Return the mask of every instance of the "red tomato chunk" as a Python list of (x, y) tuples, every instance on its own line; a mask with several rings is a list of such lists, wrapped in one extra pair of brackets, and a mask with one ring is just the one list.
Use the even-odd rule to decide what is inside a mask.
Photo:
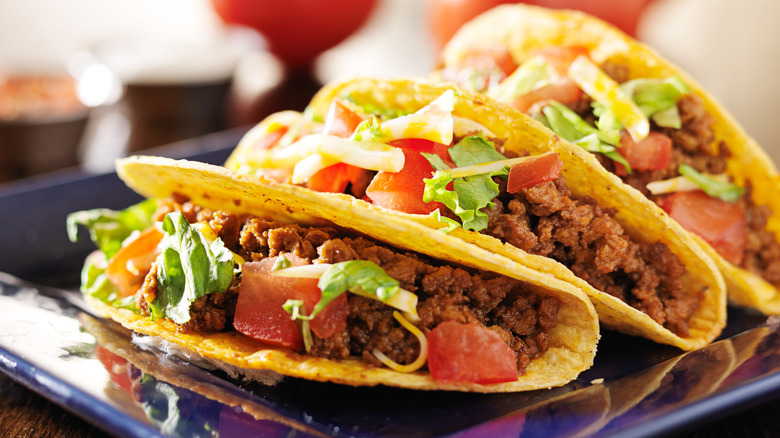
[[(289, 348), (299, 351), (303, 349), (303, 339), (298, 325), (282, 307), (288, 299), (299, 299), (304, 301), (305, 313), (310, 313), (314, 306), (320, 299), (321, 293), (317, 285), (317, 279), (279, 277), (272, 274), (272, 269), (277, 257), (269, 257), (256, 262), (244, 263), (242, 270), (242, 278), (234, 321), (234, 326), (237, 331), (270, 345)], [(318, 337), (325, 338), (345, 329), (348, 306), (345, 294), (341, 295), (311, 321), (311, 329)], [(283, 255), (295, 266), (307, 264), (305, 260), (291, 253), (287, 253)]]
[(353, 134), (357, 127), (363, 120), (361, 116), (346, 107), (335, 99), (331, 104), (328, 114), (326, 118), (323, 130), (323, 134), (336, 136), (344, 138), (348, 138)]
[(557, 153), (551, 153), (533, 157), (516, 164), (510, 168), (507, 184), (507, 192), (511, 194), (523, 189), (532, 187), (544, 182), (555, 180), (559, 177), (563, 164), (559, 159)]
[[(652, 132), (645, 138), (639, 142), (635, 142), (625, 130), (621, 137), (621, 144), (618, 150), (627, 161), (633, 170), (658, 170), (665, 169), (668, 165), (670, 161), (672, 145), (671, 138), (661, 133), (656, 132)], [(621, 176), (628, 175), (625, 168), (622, 164), (615, 162), (616, 168), (615, 173)]]
[(438, 154), (448, 165), (454, 166), (450, 160), (446, 145), (422, 139), (405, 139), (391, 142), (390, 144), (403, 149), (405, 160), (403, 169), (398, 173), (378, 172), (366, 190), (366, 194), (373, 204), (381, 207), (412, 214), (428, 214), (443, 206), (440, 202), (434, 202), (427, 203), (422, 200), (425, 186), (424, 179), (433, 177), (434, 169), (426, 158), (422, 156), (421, 152)]
[(577, 102), (582, 95), (582, 91), (567, 74), (568, 69), (572, 62), (580, 55), (588, 56), (587, 48), (579, 46), (553, 46), (534, 51), (532, 55), (543, 58), (556, 74), (550, 79), (550, 83), (527, 93), (516, 97), (510, 105), (522, 112), (527, 112), (537, 104), (543, 104), (551, 100), (557, 101), (565, 104)]
[(445, 321), (432, 330), (428, 337), (429, 349), (428, 366), (434, 380), (452, 382), (466, 382), (482, 384), (491, 384), (514, 381), (518, 379), (515, 353), (501, 338), (498, 334), (476, 323), (464, 324), (454, 321)]
[(743, 213), (738, 205), (714, 198), (701, 191), (677, 192), (664, 199), (661, 206), (670, 216), (686, 229), (698, 235), (713, 246), (716, 251), (727, 260), (736, 265), (740, 265), (743, 260), (747, 239), (746, 224)]

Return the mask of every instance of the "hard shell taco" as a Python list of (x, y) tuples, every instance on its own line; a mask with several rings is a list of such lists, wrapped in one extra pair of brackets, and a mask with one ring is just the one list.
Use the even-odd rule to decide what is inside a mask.
[(378, 209), (388, 219), (412, 220), (440, 230), (573, 284), (590, 295), (605, 326), (691, 350), (712, 341), (725, 324), (725, 288), (713, 262), (681, 227), (663, 215), (657, 206), (626, 188), (618, 178), (602, 169), (591, 154), (560, 139), (538, 122), (482, 95), (473, 95), (449, 85), (418, 80), (359, 78), (329, 85), (318, 93), (304, 113), (289, 112), (274, 114), (247, 133), (225, 165), (230, 169), (285, 183), (301, 185), (317, 191), (345, 193), (353, 197), (351, 205), (364, 210)]
[(780, 202), (777, 170), (772, 161), (721, 105), (690, 77), (645, 46), (605, 22), (579, 12), (547, 9), (522, 5), (506, 5), (487, 12), (463, 26), (443, 50), (436, 78), (454, 81), (474, 91), (482, 92), (538, 119), (562, 137), (594, 153), (604, 167), (657, 204), (697, 238), (722, 271), (731, 301), (771, 314), (780, 314)]
[(119, 177), (148, 200), (120, 212), (97, 209), (71, 214), (68, 230), (74, 239), (79, 225), (86, 225), (101, 249), (89, 258), (83, 272), (82, 291), (96, 307), (132, 331), (163, 341), (157, 344), (211, 362), (235, 375), (270, 381), (280, 375), (359, 386), (387, 385), (413, 389), (488, 392), (523, 391), (564, 385), (593, 364), (599, 333), (598, 317), (588, 298), (574, 286), (442, 233), (433, 233), (422, 225), (385, 216), (343, 196), (325, 197), (313, 191), (233, 173), (220, 166), (154, 157), (134, 157), (118, 161)]

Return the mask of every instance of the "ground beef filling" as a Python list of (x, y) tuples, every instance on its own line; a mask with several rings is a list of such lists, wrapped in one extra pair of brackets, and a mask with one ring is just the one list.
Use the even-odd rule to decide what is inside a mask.
[(702, 295), (682, 290), (680, 279), (685, 269), (675, 255), (663, 243), (638, 243), (631, 240), (612, 216), (613, 212), (600, 207), (592, 198), (572, 199), (564, 178), (560, 178), (509, 195), (505, 192), (493, 201), (495, 206), (487, 210), (488, 226), (484, 232), (530, 253), (548, 257), (562, 263), (595, 288), (618, 298), (635, 308), (647, 314), (657, 322), (680, 336), (687, 336), (689, 318), (702, 299)]
[[(549, 331), (557, 325), (557, 315), (561, 304), (558, 299), (534, 294), (521, 282), (494, 274), (453, 267), (414, 253), (402, 252), (363, 237), (344, 237), (344, 233), (330, 228), (312, 228), (280, 224), (256, 218), (197, 208), (182, 198), (164, 204), (158, 212), (160, 219), (169, 211), (182, 211), (190, 222), (206, 220), (231, 250), (248, 260), (257, 260), (290, 252), (315, 263), (334, 263), (352, 260), (369, 260), (380, 266), (404, 288), (419, 295), (418, 312), (421, 320), (416, 324), (426, 335), (441, 322), (450, 320), (479, 323), (499, 334), (516, 354), (518, 372), (523, 373), (530, 362), (549, 348)], [(383, 365), (370, 353), (376, 348), (396, 362), (403, 364), (414, 362), (419, 353), (419, 341), (392, 317), (393, 309), (379, 301), (348, 294), (349, 311), (346, 330), (323, 340), (315, 335), (311, 354), (329, 358), (344, 358), (357, 355), (375, 366)], [(185, 330), (209, 330), (229, 328), (230, 314), (224, 315), (222, 326), (210, 322), (221, 318), (214, 309), (229, 309), (221, 299), (214, 297), (192, 306), (193, 320)], [(147, 279), (149, 284), (137, 294), (139, 303), (147, 302), (156, 292), (156, 273), (152, 272)], [(235, 281), (225, 295), (233, 295), (239, 290)]]
[[(726, 171), (726, 160), (731, 154), (725, 142), (719, 142), (713, 150), (714, 137), (712, 116), (705, 109), (699, 96), (689, 95), (678, 100), (678, 110), (680, 114), (682, 125), (680, 129), (658, 127), (651, 123), (651, 129), (665, 134), (673, 140), (673, 146), (669, 165), (662, 170), (635, 171), (630, 175), (622, 177), (623, 181), (635, 188), (656, 202), (660, 202), (664, 196), (652, 196), (646, 187), (649, 182), (663, 180), (679, 176), (678, 169), (680, 164), (686, 164), (701, 172), (719, 174)], [(738, 201), (746, 219), (747, 243), (745, 254), (741, 267), (754, 273), (773, 285), (780, 287), (780, 244), (774, 234), (766, 230), (767, 219), (772, 214), (768, 207), (756, 205), (751, 201), (751, 187), (747, 187), (747, 191)], [(616, 82), (625, 82), (628, 78), (626, 67), (606, 62), (602, 67)], [(593, 119), (592, 107), (578, 103), (576, 109), (584, 118)], [(614, 162), (599, 153), (598, 158), (607, 169), (614, 172)]]

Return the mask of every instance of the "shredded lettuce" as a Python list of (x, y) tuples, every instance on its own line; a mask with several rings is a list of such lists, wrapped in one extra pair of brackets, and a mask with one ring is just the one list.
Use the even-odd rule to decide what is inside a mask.
[(360, 102), (361, 99), (352, 93), (351, 93), (345, 97), (346, 101), (358, 107), (366, 114), (379, 116), (383, 120), (394, 119), (413, 112), (411, 111), (407, 111), (396, 108), (382, 107), (372, 104), (364, 102)]
[(354, 134), (349, 138), (352, 140), (359, 141), (382, 142), (383, 139), (387, 139), (388, 135), (382, 130), (381, 123), (378, 117), (372, 114), (369, 118), (361, 122), (357, 127)]
[(631, 168), (628, 162), (617, 150), (617, 146), (620, 142), (620, 131), (623, 127), (612, 112), (604, 109), (598, 112), (599, 120), (596, 127), (592, 126), (573, 111), (561, 103), (553, 101), (543, 109), (543, 117), (539, 120), (562, 138), (592, 153), (600, 153), (623, 165), (630, 174)]
[(158, 285), (156, 298), (149, 306), (152, 319), (167, 317), (180, 325), (190, 320), (190, 305), (197, 299), (208, 294), (223, 292), (230, 286), (234, 276), (234, 266), (233, 255), (219, 238), (210, 243), (197, 228), (191, 226), (180, 212), (166, 214), (162, 224), (165, 235), (161, 243), (162, 251), (157, 263)]
[[(442, 168), (443, 161), (434, 159), (428, 154), (423, 154), (437, 171), (430, 179), (424, 179), (425, 185), (423, 200), (427, 202), (441, 202), (460, 218), (462, 227), (468, 230), (479, 231), (488, 227), (488, 216), (481, 209), (493, 206), (492, 200), (500, 194), (499, 185), (492, 180), (494, 176), (508, 176), (508, 169), (503, 168), (487, 173), (459, 178), (455, 178), (447, 169)], [(493, 143), (486, 139), (482, 135), (466, 137), (449, 149), (450, 157), (457, 167), (462, 167), (507, 159), (495, 149)], [(452, 220), (444, 220), (439, 214), (438, 219), (450, 229), (453, 227)], [(453, 190), (448, 190), (447, 185), (453, 183)]]
[(302, 300), (288, 300), (283, 307), (294, 319), (311, 320), (337, 297), (348, 291), (384, 302), (390, 300), (400, 289), (399, 282), (390, 276), (380, 267), (371, 261), (361, 260), (354, 260), (333, 264), (319, 279), (318, 286), (321, 291), (321, 299), (314, 307), (309, 315), (300, 314), (300, 309), (303, 304)]
[(120, 298), (117, 294), (118, 289), (109, 279), (105, 272), (107, 262), (103, 253), (99, 251), (95, 251), (87, 257), (81, 272), (81, 284), (80, 289), (83, 294), (91, 296), (114, 307), (127, 309), (137, 313), (138, 309), (135, 300), (135, 296), (129, 296)]
[(275, 261), (272, 267), (272, 272), (275, 271), (288, 268), (292, 266), (292, 262), (283, 255), (280, 255)]
[(157, 207), (156, 201), (149, 199), (119, 211), (107, 209), (95, 209), (76, 212), (67, 215), (66, 226), (69, 239), (75, 243), (78, 239), (79, 225), (83, 225), (88, 229), (91, 239), (105, 255), (108, 260), (120, 249), (123, 241), (134, 231), (141, 231), (151, 226), (152, 222), (151, 217)]
[(550, 82), (550, 71), (548, 63), (540, 57), (534, 57), (525, 62), (504, 80), (488, 91), (488, 95), (495, 99), (509, 102), (517, 96), (521, 96), (546, 85)]
[(736, 202), (745, 191), (745, 189), (734, 184), (720, 181), (697, 171), (692, 167), (685, 164), (681, 164), (678, 169), (679, 173), (694, 183), (710, 196), (715, 197), (727, 202)]
[(682, 126), (676, 103), (679, 98), (691, 92), (688, 86), (678, 77), (671, 77), (664, 79), (649, 79), (645, 78), (630, 80), (619, 86), (632, 99), (647, 117), (651, 117), (658, 126), (678, 129)]

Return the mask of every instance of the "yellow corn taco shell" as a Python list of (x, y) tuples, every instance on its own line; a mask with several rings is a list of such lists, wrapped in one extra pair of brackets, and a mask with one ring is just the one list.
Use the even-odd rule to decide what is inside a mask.
[[(643, 336), (660, 343), (670, 344), (685, 350), (696, 349), (714, 340), (726, 324), (726, 298), (723, 280), (714, 263), (692, 236), (664, 214), (660, 208), (622, 183), (619, 178), (605, 171), (591, 154), (562, 140), (541, 124), (519, 112), (487, 97), (457, 90), (453, 115), (476, 121), (505, 141), (503, 147), (518, 154), (539, 154), (550, 151), (556, 152), (563, 163), (562, 174), (575, 197), (589, 196), (597, 200), (601, 206), (616, 209), (616, 220), (633, 239), (640, 242), (663, 242), (680, 259), (687, 271), (682, 280), (684, 290), (690, 293), (703, 292), (704, 298), (689, 321), (689, 337), (680, 337), (619, 299), (595, 289), (563, 265), (549, 258), (530, 254), (491, 236), (460, 229), (452, 230), (451, 235), (511, 259), (523, 265), (564, 280), (586, 292), (593, 302), (603, 325), (630, 334)], [(345, 97), (362, 104), (411, 112), (418, 110), (454, 86), (415, 79), (382, 79), (359, 78), (328, 85), (315, 96), (307, 110), (315, 117), (324, 117), (332, 100)], [(383, 209), (349, 198), (350, 205), (359, 210), (379, 209), (385, 217), (409, 219), (437, 229), (443, 225), (430, 215), (414, 215)]]
[[(604, 21), (577, 11), (547, 9), (518, 4), (499, 6), (479, 16), (462, 27), (445, 47), (441, 55), (441, 67), (455, 66), (470, 53), (494, 49), (498, 46), (507, 49), (517, 64), (529, 58), (531, 52), (542, 47), (574, 45), (587, 48), (593, 61), (598, 64), (608, 61), (628, 68), (628, 79), (680, 77), (688, 86), (693, 94), (702, 99), (704, 110), (713, 117), (714, 148), (723, 141), (731, 154), (727, 158), (727, 173), (737, 185), (744, 187), (748, 181), (752, 186), (752, 200), (755, 205), (767, 205), (771, 211), (766, 229), (780, 241), (780, 179), (775, 165), (762, 148), (752, 139), (729, 113), (691, 77), (653, 51)], [(768, 314), (780, 314), (780, 294), (777, 288), (757, 275), (727, 261), (702, 239), (694, 236), (714, 260), (723, 274), (728, 290), (728, 297), (733, 303), (754, 308)]]
[(403, 220), (366, 207), (365, 203), (342, 195), (329, 196), (291, 185), (274, 184), (258, 178), (234, 173), (222, 167), (187, 161), (178, 161), (157, 157), (132, 157), (118, 161), (116, 170), (129, 187), (148, 198), (165, 198), (178, 193), (187, 195), (193, 203), (207, 208), (266, 217), (275, 221), (305, 225), (331, 224), (351, 229), (394, 246), (481, 270), (493, 272), (525, 282), (537, 294), (556, 297), (563, 303), (558, 315), (558, 325), (550, 334), (550, 348), (540, 357), (531, 362), (525, 374), (514, 382), (489, 385), (435, 381), (426, 370), (404, 373), (387, 368), (369, 366), (359, 359), (333, 360), (309, 356), (285, 349), (271, 348), (237, 332), (201, 333), (179, 333), (176, 326), (167, 319), (152, 320), (138, 314), (97, 303), (110, 317), (135, 332), (156, 336), (179, 345), (202, 356), (235, 374), (261, 379), (270, 372), (287, 376), (359, 386), (386, 385), (412, 389), (484, 392), (509, 392), (548, 388), (565, 384), (592, 365), (599, 336), (599, 325), (595, 310), (585, 295), (570, 284), (503, 257), (411, 221)]

